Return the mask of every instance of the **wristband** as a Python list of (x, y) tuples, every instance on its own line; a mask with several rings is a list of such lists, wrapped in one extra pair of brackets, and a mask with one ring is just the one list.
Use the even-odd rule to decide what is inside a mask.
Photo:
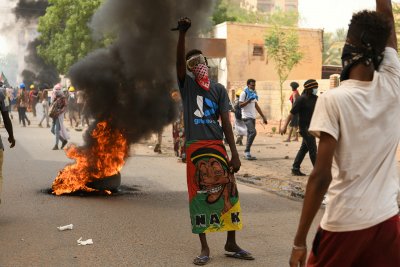
[(299, 246), (293, 245), (293, 248), (291, 249), (296, 250), (307, 250), (307, 246)]

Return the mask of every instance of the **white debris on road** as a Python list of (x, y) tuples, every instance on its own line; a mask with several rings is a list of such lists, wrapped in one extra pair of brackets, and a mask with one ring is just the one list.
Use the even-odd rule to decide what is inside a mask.
[(93, 244), (93, 240), (92, 239), (82, 240), (82, 237), (80, 237), (77, 241), (78, 245), (83, 245), (83, 246), (87, 245), (91, 245)]
[(70, 225), (61, 226), (57, 227), (60, 231), (71, 230), (73, 229), (73, 224), (68, 224)]

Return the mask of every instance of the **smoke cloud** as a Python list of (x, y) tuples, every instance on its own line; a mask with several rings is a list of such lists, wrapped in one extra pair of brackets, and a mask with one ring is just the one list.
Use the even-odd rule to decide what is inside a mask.
[(73, 66), (70, 71), (70, 77), (74, 86), (85, 91), (87, 98), (87, 104), (91, 114), (97, 121), (106, 120), (110, 121), (113, 127), (125, 130), (128, 142), (134, 143), (154, 132), (160, 131), (166, 125), (172, 122), (175, 115), (175, 105), (170, 96), (171, 89), (177, 89), (175, 65), (176, 57), (177, 32), (171, 32), (170, 29), (176, 26), (178, 18), (186, 16), (192, 18), (192, 27), (189, 33), (196, 33), (208, 20), (213, 2), (212, 0), (187, 0), (183, 1), (171, 0), (107, 0), (93, 17), (91, 25), (96, 36), (111, 34), (117, 36), (115, 41), (110, 47), (95, 51)]
[[(55, 84), (60, 81), (59, 74), (54, 66), (46, 63), (37, 53), (37, 48), (40, 44), (38, 37), (28, 44), (24, 60), (26, 65), (21, 74), (24, 83), (29, 84), (35, 83), (41, 88), (51, 88)], [(48, 0), (19, 0), (16, 6), (13, 10), (18, 21), (22, 21), (26, 25), (36, 24), (39, 17), (44, 15), (48, 4)]]
[(38, 17), (43, 16), (48, 5), (48, 1), (46, 0), (19, 0), (19, 1), (14, 9), (14, 12), (18, 21), (19, 20), (21, 19), (28, 23), (32, 22), (38, 18)]

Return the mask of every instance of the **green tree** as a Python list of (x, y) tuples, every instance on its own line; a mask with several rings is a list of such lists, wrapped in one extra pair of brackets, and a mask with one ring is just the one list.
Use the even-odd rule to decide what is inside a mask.
[(341, 29), (338, 29), (333, 33), (330, 32), (324, 33), (323, 40), (323, 47), (324, 45), (323, 54), (323, 65), (341, 65), (341, 59), (342, 49), (346, 39), (347, 33), (347, 31), (343, 28), (339, 28)]
[(92, 40), (90, 31), (88, 24), (92, 16), (102, 2), (102, 0), (93, 0), (89, 1), (77, 0), (49, 0), (49, 5), (44, 16), (39, 19), (38, 30), (40, 34), (39, 38), (42, 44), (38, 47), (38, 54), (47, 62), (55, 65), (60, 74), (65, 74), (69, 71), (70, 66), (87, 55), (91, 51), (103, 45), (103, 40), (96, 42)]
[(211, 18), (213, 25), (217, 25), (226, 21), (233, 21), (243, 23), (261, 23), (266, 24), (268, 18), (266, 14), (261, 12), (250, 11), (245, 9), (241, 8), (240, 1), (236, 0), (217, 0), (215, 6), (213, 14)]
[[(393, 10), (395, 25), (395, 27), (397, 35), (398, 47), (400, 47), (400, 38), (398, 33), (400, 32), (400, 4), (398, 3), (393, 3), (392, 10)], [(400, 54), (400, 51), (399, 52)]]
[(287, 80), (288, 76), (293, 68), (295, 66), (300, 62), (303, 57), (303, 55), (300, 50), (297, 29), (282, 27), (281, 25), (275, 24), (267, 34), (265, 37), (265, 46), (267, 51), (268, 57), (272, 58), (275, 63), (276, 67), (276, 71), (278, 75), (279, 79), (280, 96), (281, 104), (280, 110), (281, 112), (281, 121), (283, 116), (283, 109), (285, 100), (283, 92), (283, 83)]

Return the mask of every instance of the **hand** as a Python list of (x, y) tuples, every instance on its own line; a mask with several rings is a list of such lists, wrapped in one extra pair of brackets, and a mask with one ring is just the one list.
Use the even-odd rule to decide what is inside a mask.
[(8, 139), (8, 140), (10, 144), (10, 148), (13, 148), (15, 146), (15, 142), (16, 142), (13, 136), (12, 138), (11, 135)]
[(292, 249), (292, 251), (291, 256), (289, 261), (290, 267), (304, 267), (306, 263), (307, 253), (307, 249)]
[(287, 126), (283, 126), (285, 127), (279, 129), (279, 133), (282, 135), (286, 134), (287, 128)]
[(241, 164), (238, 154), (234, 154), (236, 155), (232, 155), (232, 157), (229, 163), (229, 168), (231, 173), (235, 173), (239, 171)]
[(178, 20), (178, 24), (177, 29), (181, 32), (185, 32), (183, 33), (187, 32), (187, 31), (191, 26), (191, 20), (187, 17), (183, 17)]
[(268, 124), (267, 120), (264, 116), (263, 118), (263, 122), (264, 124)]

